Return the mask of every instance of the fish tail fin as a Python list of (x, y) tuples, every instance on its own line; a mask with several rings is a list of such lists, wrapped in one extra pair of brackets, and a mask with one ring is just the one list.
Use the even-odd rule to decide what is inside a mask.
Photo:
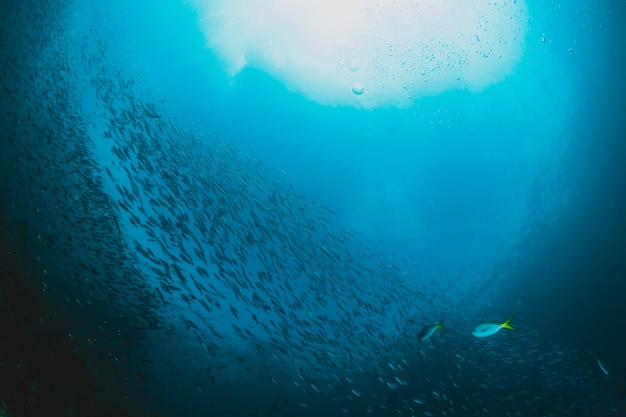
[(447, 330), (446, 329), (443, 325), (445, 319), (442, 319), (437, 325), (438, 328), (443, 330)]
[(506, 328), (511, 330), (515, 330), (515, 328), (510, 325), (512, 324), (510, 324), (513, 318), (511, 315), (502, 325), (501, 323), (501, 327)]

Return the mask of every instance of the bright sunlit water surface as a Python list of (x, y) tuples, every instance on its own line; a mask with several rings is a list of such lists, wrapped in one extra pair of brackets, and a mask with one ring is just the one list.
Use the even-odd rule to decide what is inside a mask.
[(453, 89), (481, 90), (510, 74), (523, 53), (528, 15), (524, 0), (504, 2), (399, 1), (389, 2), (350, 0), (338, 1), (326, 0), (317, 2), (268, 0), (255, 2), (226, 0), (222, 1), (197, 1), (200, 20), (208, 45), (226, 64), (229, 73), (234, 76), (246, 68), (257, 68), (275, 77), (287, 86), (312, 100), (325, 104), (373, 108), (387, 106), (409, 106), (424, 95), (434, 95)]

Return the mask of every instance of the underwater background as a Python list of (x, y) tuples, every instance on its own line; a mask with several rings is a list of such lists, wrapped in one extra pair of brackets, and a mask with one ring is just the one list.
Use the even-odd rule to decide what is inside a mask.
[[(0, 314), (0, 416), (343, 416), (626, 416), (626, 159), (626, 5), (623, 1), (391, 2), (320, 2), (321, 14), (305, 2), (224, 0), (183, 2), (105, 1), (3, 1), (0, 16)], [(514, 330), (503, 329), (485, 339), (472, 332), (481, 323), (503, 323), (511, 316)], [(345, 34), (332, 50), (324, 41)], [(422, 330), (443, 322), (427, 339)]]

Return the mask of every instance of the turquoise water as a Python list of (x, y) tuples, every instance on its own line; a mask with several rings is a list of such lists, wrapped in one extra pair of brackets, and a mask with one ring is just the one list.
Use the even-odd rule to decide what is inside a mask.
[[(384, 23), (381, 37), (370, 35), (392, 6), (369, 14), (371, 29), (347, 42), (345, 61), (360, 60), (339, 67), (346, 81), (326, 71), (339, 60), (314, 49), (346, 25), (330, 26), (313, 40), (302, 38), (301, 22), (281, 27), (283, 16), (298, 20), (299, 13), (278, 2), (258, 2), (243, 11), (238, 2), (106, 4), (46, 1), (39, 5), (7, 4), (2, 17), (2, 183), (2, 330), (0, 410), (6, 415), (248, 415), (271, 416), (364, 415), (439, 416), (622, 416), (626, 411), (625, 340), (620, 329), (626, 290), (624, 95), (624, 7), (620, 2), (574, 3), (538, 2), (489, 3), (485, 34), (458, 37), (457, 30), (434, 24), (431, 30)], [(403, 51), (410, 69), (397, 74), (392, 55), (381, 54), (376, 40), (409, 42), (434, 51), (427, 81), (419, 71), (423, 56)], [(513, 315), (512, 326), (483, 339), (471, 335), (477, 324), (504, 321)], [(226, 51), (246, 51), (246, 64), (234, 70)], [(419, 331), (444, 319), (444, 329), (419, 342)], [(208, 20), (204, 12), (230, 4), (238, 6)], [(452, 6), (440, 1), (431, 20), (442, 19)], [(357, 11), (338, 9), (328, 16), (359, 17)], [(383, 91), (400, 78), (407, 89)], [(271, 22), (255, 33), (258, 15)], [(354, 80), (363, 82), (363, 94), (353, 93)], [(468, 45), (486, 56), (473, 61)], [(324, 13), (310, 17), (317, 26), (325, 21)], [(457, 25), (473, 23), (459, 11)], [(498, 51), (499, 59), (486, 53), (483, 44)], [(270, 49), (265, 35), (278, 32)], [(450, 55), (463, 57), (444, 67)]]

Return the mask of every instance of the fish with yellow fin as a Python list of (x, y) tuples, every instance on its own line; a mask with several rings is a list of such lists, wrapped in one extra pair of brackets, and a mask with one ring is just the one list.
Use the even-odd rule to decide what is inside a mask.
[(442, 329), (440, 330), (445, 330), (444, 325), (443, 327), (444, 320), (442, 320), (438, 323), (433, 325), (424, 326), (421, 330), (418, 336), (418, 341), (422, 342), (426, 340), (432, 336), (437, 330)]
[(477, 326), (471, 334), (476, 337), (482, 338), (494, 335), (498, 332), (503, 328), (512, 330), (516, 330), (510, 324), (513, 317), (509, 317), (505, 322), (500, 324), (494, 323), (484, 323)]

